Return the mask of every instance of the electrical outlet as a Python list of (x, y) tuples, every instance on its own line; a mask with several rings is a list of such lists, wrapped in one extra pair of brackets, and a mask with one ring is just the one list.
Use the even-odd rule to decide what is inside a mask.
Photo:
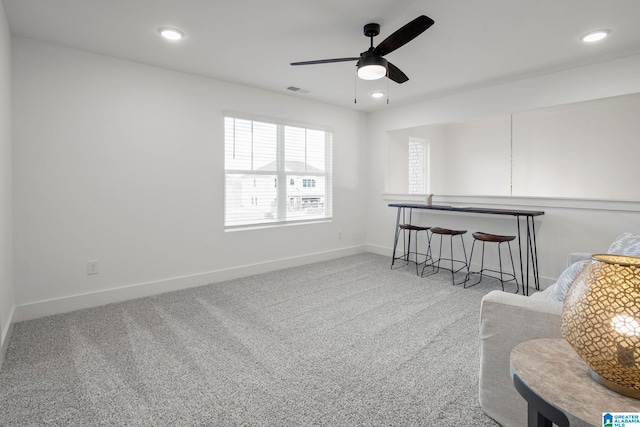
[(338, 239), (342, 239), (342, 232), (340, 229), (338, 232)]
[(92, 260), (87, 262), (87, 275), (96, 275), (99, 273), (98, 266), (98, 260)]

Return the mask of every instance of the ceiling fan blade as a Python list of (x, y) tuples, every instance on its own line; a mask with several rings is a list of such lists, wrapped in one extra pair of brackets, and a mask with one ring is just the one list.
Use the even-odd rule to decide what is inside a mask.
[(330, 59), (316, 60), (308, 61), (294, 62), (289, 65), (295, 66), (302, 65), (308, 65), (319, 64), (330, 63), (341, 62), (356, 61), (360, 59), (360, 57), (349, 57), (347, 58), (338, 58)]
[(409, 78), (401, 70), (391, 63), (389, 62), (387, 65), (387, 77), (393, 81), (400, 84), (405, 82), (409, 80)]
[(412, 40), (434, 24), (434, 20), (424, 15), (422, 15), (403, 26), (380, 43), (374, 50), (375, 53), (383, 56), (399, 48)]

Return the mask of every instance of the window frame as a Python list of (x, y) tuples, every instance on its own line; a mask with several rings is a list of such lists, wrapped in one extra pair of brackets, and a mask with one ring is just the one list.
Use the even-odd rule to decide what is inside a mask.
[[(223, 111), (224, 157), (223, 220), (225, 231), (230, 231), (255, 228), (265, 228), (307, 223), (327, 222), (333, 220), (333, 145), (334, 133), (333, 129), (327, 126), (305, 123), (291, 120), (281, 119), (231, 111)], [(234, 119), (266, 123), (277, 126), (276, 158), (276, 170), (242, 169), (227, 169), (227, 136), (226, 127), (227, 119)], [(275, 176), (276, 198), (276, 220), (255, 220), (241, 224), (229, 223), (227, 207), (228, 176), (240, 174), (252, 176)], [(324, 172), (306, 170), (309, 165), (305, 160), (305, 172), (286, 170), (286, 154), (284, 130), (287, 127), (301, 128), (307, 130), (324, 132)], [(321, 216), (309, 218), (290, 218), (288, 211), (289, 196), (287, 190), (290, 186), (291, 179), (302, 184), (303, 179), (313, 179), (314, 183), (318, 177), (325, 180), (324, 193), (324, 212)], [(282, 182), (286, 185), (276, 185)], [(253, 146), (250, 152), (254, 152)]]

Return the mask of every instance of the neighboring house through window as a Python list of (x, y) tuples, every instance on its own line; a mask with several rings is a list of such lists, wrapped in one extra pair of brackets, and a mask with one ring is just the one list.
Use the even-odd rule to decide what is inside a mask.
[(259, 120), (229, 113), (225, 115), (225, 229), (240, 227), (306, 221), (326, 220), (332, 218), (332, 132), (321, 128), (314, 128), (270, 120)]

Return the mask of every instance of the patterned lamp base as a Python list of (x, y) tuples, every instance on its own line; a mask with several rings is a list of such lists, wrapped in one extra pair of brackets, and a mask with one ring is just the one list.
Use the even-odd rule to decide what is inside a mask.
[(637, 399), (640, 399), (640, 390), (622, 386), (617, 384), (602, 377), (595, 372), (591, 369), (589, 369), (589, 373), (594, 380), (600, 384), (620, 394)]
[(592, 370), (594, 379), (603, 385), (621, 394), (640, 399), (640, 258), (614, 255), (594, 255), (592, 260), (574, 280), (565, 300), (562, 317), (562, 335)]

